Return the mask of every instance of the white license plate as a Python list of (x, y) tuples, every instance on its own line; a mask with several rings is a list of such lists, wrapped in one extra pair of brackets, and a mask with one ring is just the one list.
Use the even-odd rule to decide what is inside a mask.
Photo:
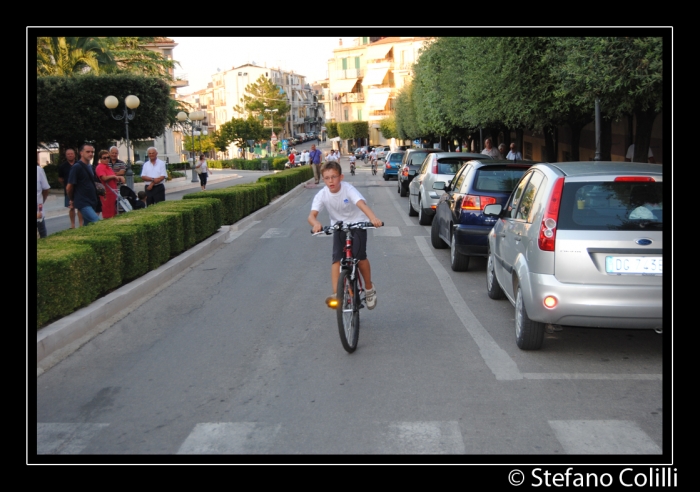
[(616, 275), (626, 274), (647, 275), (662, 275), (662, 257), (627, 256), (623, 257), (615, 256), (606, 256), (606, 273)]

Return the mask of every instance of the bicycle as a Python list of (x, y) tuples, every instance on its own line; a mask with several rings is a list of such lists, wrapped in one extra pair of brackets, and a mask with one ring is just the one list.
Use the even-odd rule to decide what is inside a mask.
[(345, 232), (346, 236), (345, 245), (343, 252), (345, 257), (340, 260), (340, 274), (337, 286), (337, 297), (334, 305), (328, 306), (336, 308), (339, 333), (343, 347), (348, 353), (353, 353), (357, 346), (360, 325), (359, 310), (364, 307), (364, 290), (363, 281), (358, 268), (359, 260), (352, 256), (353, 236), (351, 232), (355, 229), (365, 229), (376, 228), (371, 222), (344, 223), (340, 221), (332, 226), (326, 226), (320, 231), (312, 235), (332, 234), (337, 230)]

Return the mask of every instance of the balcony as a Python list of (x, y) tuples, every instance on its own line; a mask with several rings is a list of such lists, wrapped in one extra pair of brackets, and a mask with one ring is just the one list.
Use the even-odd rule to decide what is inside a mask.
[(354, 69), (338, 70), (334, 70), (333, 74), (335, 79), (353, 79), (358, 78), (363, 76), (364, 70), (360, 69), (352, 68)]
[(341, 102), (346, 103), (361, 103), (365, 101), (364, 93), (347, 93), (341, 97)]

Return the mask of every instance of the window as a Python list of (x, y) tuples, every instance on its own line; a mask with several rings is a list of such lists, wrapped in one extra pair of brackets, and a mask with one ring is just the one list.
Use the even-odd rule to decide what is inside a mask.
[(507, 216), (515, 217), (517, 212), (524, 189), (532, 173), (529, 173), (522, 179), (513, 193), (506, 210), (507, 210)]
[(348, 109), (344, 109), (344, 121), (349, 121), (348, 114)]
[(451, 188), (454, 190), (459, 190), (461, 189), (467, 175), (471, 168), (471, 166), (467, 165), (465, 166), (464, 166), (461, 172), (455, 179), (454, 184)]
[(525, 220), (530, 223), (531, 223), (536, 214), (534, 205), (539, 190), (540, 190), (544, 177), (541, 173), (533, 172), (530, 180), (522, 196), (519, 208), (515, 216), (516, 219)]
[(347, 70), (347, 58), (342, 58), (342, 68), (343, 70)]
[(524, 159), (528, 160), (532, 160), (532, 143), (530, 142), (524, 142)]
[(434, 156), (430, 154), (428, 154), (423, 162), (423, 163), (419, 171), (419, 174), (425, 174), (428, 168), (431, 164), (434, 158)]
[(357, 111), (357, 115), (358, 121), (362, 121), (362, 110), (358, 109)]
[(355, 68), (358, 69), (360, 68), (360, 58), (361, 57), (357, 56), (355, 58)]

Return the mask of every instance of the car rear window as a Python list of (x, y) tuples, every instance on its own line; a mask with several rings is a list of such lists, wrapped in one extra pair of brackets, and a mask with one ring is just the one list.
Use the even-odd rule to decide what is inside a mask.
[(572, 230), (662, 230), (663, 218), (663, 188), (660, 182), (639, 182), (626, 181), (622, 182), (565, 182), (559, 216), (559, 229)]
[(412, 165), (421, 165), (425, 159), (426, 155), (429, 153), (427, 152), (413, 152), (408, 156), (407, 163), (407, 164)]
[(438, 160), (438, 174), (443, 174), (454, 175), (464, 164), (468, 159), (450, 158), (443, 158)]
[(401, 161), (403, 157), (403, 153), (391, 153), (389, 161), (392, 162), (399, 162)]
[(476, 170), (474, 181), (474, 189), (481, 191), (489, 191), (512, 192), (521, 178), (527, 170), (527, 167), (515, 167), (515, 168), (503, 166), (487, 166)]

